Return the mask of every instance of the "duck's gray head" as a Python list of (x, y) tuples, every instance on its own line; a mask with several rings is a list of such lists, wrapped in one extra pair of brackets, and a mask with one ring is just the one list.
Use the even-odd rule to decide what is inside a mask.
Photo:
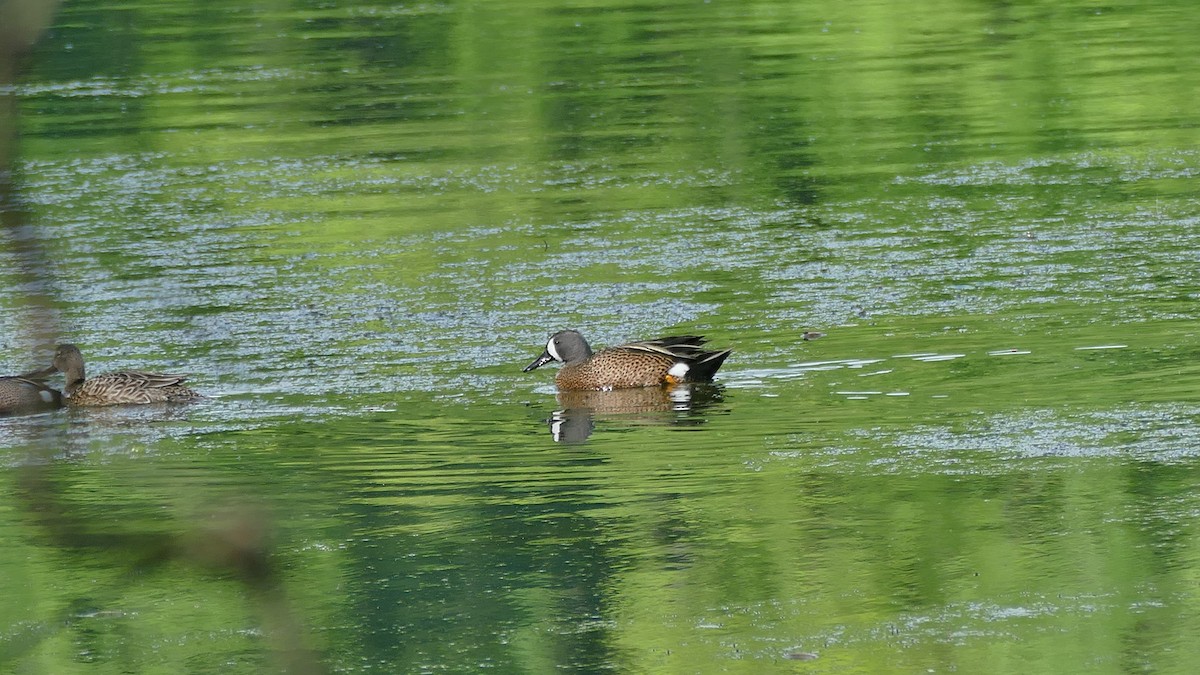
[(85, 371), (83, 358), (79, 349), (74, 344), (60, 344), (57, 349), (52, 364), (52, 368), (64, 374), (66, 379), (66, 390), (71, 391), (85, 381)]
[(588, 343), (579, 332), (572, 330), (565, 330), (554, 334), (550, 337), (542, 354), (525, 368), (522, 372), (529, 372), (551, 361), (570, 363), (581, 362), (591, 357), (592, 351)]
[(78, 367), (81, 371), (83, 367), (83, 358), (79, 349), (74, 344), (60, 344), (57, 349), (53, 361), (53, 367), (59, 371), (65, 373), (73, 367)]

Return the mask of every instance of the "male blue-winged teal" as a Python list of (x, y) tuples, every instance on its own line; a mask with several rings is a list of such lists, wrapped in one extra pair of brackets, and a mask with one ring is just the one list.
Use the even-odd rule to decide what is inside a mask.
[(61, 393), (45, 384), (43, 380), (55, 371), (52, 367), (44, 370), (13, 376), (0, 376), (0, 416), (29, 413), (58, 408), (63, 405)]
[(65, 374), (66, 382), (64, 390), (68, 404), (83, 406), (98, 406), (124, 404), (141, 404), (165, 402), (185, 402), (203, 398), (200, 394), (182, 384), (186, 380), (186, 376), (135, 371), (122, 371), (106, 373), (86, 380), (82, 352), (73, 344), (63, 344), (58, 347), (53, 362), (54, 368)]
[(564, 364), (554, 379), (559, 390), (607, 390), (639, 387), (666, 386), (687, 382), (709, 382), (732, 350), (708, 351), (702, 349), (705, 339), (699, 336), (677, 336), (627, 343), (594, 352), (581, 334), (573, 330), (565, 330), (551, 335), (543, 353), (522, 371), (529, 372), (553, 360)]

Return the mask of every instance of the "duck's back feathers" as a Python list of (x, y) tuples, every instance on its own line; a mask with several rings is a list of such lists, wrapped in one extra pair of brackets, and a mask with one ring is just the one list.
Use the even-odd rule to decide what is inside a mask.
[(118, 371), (100, 375), (86, 380), (69, 392), (70, 403), (77, 405), (97, 405), (140, 404), (164, 402), (182, 402), (200, 399), (201, 395), (184, 385), (187, 376), (137, 371)]

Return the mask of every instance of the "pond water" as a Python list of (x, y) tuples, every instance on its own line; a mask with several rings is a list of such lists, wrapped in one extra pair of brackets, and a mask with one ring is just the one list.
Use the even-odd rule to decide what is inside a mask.
[[(46, 365), (55, 339), (79, 343), (93, 373), (124, 368), (185, 372), (208, 399), (190, 406), (66, 410), (0, 420), (0, 590), (0, 671), (24, 673), (332, 672), (1189, 672), (1200, 655), (1199, 341), (1200, 142), (1200, 5), (1191, 2), (1061, 3), (714, 0), (551, 2), (81, 2), (66, 3), (6, 95), (17, 98), (21, 147), (14, 177), (27, 228), (10, 228), (0, 246), (2, 374)], [(550, 368), (521, 373), (552, 331), (577, 327), (597, 346), (669, 334), (701, 334), (733, 352), (710, 389), (556, 396)]]

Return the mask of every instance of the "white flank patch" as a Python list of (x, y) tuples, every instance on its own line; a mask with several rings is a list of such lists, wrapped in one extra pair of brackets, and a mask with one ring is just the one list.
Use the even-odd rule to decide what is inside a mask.
[(546, 349), (548, 353), (552, 356), (554, 360), (562, 362), (563, 360), (560, 356), (555, 348), (554, 343), (554, 339), (552, 338), (548, 341)]
[(683, 362), (676, 362), (668, 371), (668, 375), (680, 379), (684, 378), (691, 366)]
[(51, 392), (43, 390), (40, 390), (39, 393), (41, 397), (45, 403), (51, 403), (53, 400), (53, 396)]

